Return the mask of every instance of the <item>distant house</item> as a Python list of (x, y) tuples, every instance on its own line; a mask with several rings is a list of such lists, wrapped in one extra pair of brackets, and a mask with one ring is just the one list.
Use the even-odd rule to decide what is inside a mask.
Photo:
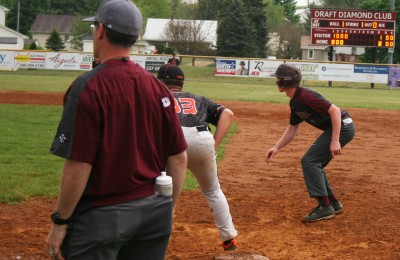
[[(180, 25), (183, 27), (192, 27), (192, 29), (188, 31), (193, 35), (189, 35), (187, 33), (178, 39), (184, 41), (200, 41), (205, 42), (209, 44), (210, 48), (214, 48), (216, 46), (217, 36), (216, 32), (217, 30), (217, 21), (211, 20), (198, 20), (162, 19), (149, 18), (147, 21), (145, 32), (143, 36), (143, 41), (154, 42), (159, 42), (164, 43), (167, 47), (170, 42), (174, 41), (167, 33), (169, 27), (171, 23), (174, 25)], [(178, 32), (176, 36), (180, 36)], [(192, 38), (197, 37), (197, 40)]]
[[(329, 46), (325, 46), (311, 45), (311, 36), (301, 36), (301, 44), (300, 48), (302, 52), (302, 60), (328, 61)], [(364, 47), (348, 46), (334, 46), (333, 49), (333, 61), (354, 62), (359, 62), (359, 56), (365, 53)]]
[(24, 40), (29, 38), (28, 37), (13, 30), (5, 26), (5, 22), (6, 14), (10, 10), (2, 6), (0, 6), (0, 49), (15, 50), (22, 50), (24, 47)]
[[(147, 54), (152, 53), (151, 49), (155, 49), (155, 46), (151, 45), (149, 45), (146, 41), (142, 41), (140, 37), (139, 38), (135, 44), (131, 47), (131, 49), (130, 53), (133, 54)], [(93, 37), (92, 33), (87, 34), (83, 35), (82, 39), (83, 47), (83, 52), (93, 52)]]
[[(301, 36), (301, 38), (300, 49), (302, 54), (301, 57), (302, 60), (326, 61), (330, 60), (328, 58), (329, 46), (325, 46), (311, 45), (311, 36)], [(332, 59), (335, 60), (335, 58)]]
[(32, 33), (32, 38), (37, 40), (41, 46), (45, 47), (46, 41), (54, 30), (56, 30), (64, 41), (65, 49), (68, 50), (72, 50), (70, 42), (73, 36), (72, 37), (73, 22), (79, 17), (71, 15), (57, 15), (39, 14), (36, 18), (29, 31)]

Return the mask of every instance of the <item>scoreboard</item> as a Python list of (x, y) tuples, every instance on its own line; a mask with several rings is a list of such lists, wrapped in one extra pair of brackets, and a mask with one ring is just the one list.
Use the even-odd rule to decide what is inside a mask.
[(343, 10), (321, 9), (313, 9), (311, 15), (311, 45), (338, 46), (357, 46), (370, 47), (395, 48), (396, 12), (364, 11), (366, 10)]

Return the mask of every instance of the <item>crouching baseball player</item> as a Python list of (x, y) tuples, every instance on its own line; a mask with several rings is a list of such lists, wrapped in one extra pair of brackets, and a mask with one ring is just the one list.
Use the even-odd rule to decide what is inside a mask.
[(285, 93), (290, 99), (290, 108), (291, 112), (289, 125), (273, 148), (268, 150), (266, 154), (266, 160), (269, 161), (277, 154), (279, 150), (289, 143), (296, 135), (300, 123), (304, 121), (318, 129), (322, 130), (321, 134), (314, 142), (305, 154), (301, 160), (302, 167), (305, 183), (310, 197), (317, 198), (318, 202), (317, 207), (310, 211), (302, 220), (304, 222), (313, 222), (325, 219), (330, 219), (343, 212), (343, 207), (340, 201), (336, 197), (324, 169), (328, 164), (336, 155), (340, 155), (343, 147), (352, 140), (355, 134), (355, 126), (352, 119), (347, 111), (342, 110), (314, 91), (299, 86), (302, 78), (301, 71), (295, 66), (284, 63), (279, 66), (273, 76), (277, 77), (277, 82), (278, 90)]
[[(187, 151), (188, 161), (187, 167), (194, 175), (197, 179), (203, 193), (212, 211), (216, 226), (219, 230), (220, 236), (224, 250), (236, 250), (238, 247), (234, 239), (238, 233), (234, 226), (226, 197), (221, 189), (217, 173), (216, 150), (219, 145), (228, 131), (234, 116), (232, 111), (204, 97), (182, 91), (184, 80), (184, 73), (178, 66), (170, 65), (165, 65), (160, 68), (157, 76), (169, 89), (173, 94), (175, 101), (175, 107), (182, 126), (184, 135), (189, 147)], [(215, 134), (210, 133), (208, 126), (209, 123), (216, 126)]]

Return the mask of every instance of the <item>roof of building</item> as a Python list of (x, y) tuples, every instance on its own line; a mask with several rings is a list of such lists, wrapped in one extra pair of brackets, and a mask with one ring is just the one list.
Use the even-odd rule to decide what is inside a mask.
[(30, 32), (35, 33), (50, 33), (54, 31), (55, 29), (58, 33), (65, 34), (70, 34), (72, 30), (73, 26), (73, 22), (78, 18), (77, 16), (69, 15), (55, 15), (43, 14), (39, 14), (36, 18), (30, 29)]
[(216, 45), (216, 39), (217, 21), (211, 20), (187, 20), (173, 19), (175, 20), (167, 19), (161, 19), (149, 18), (147, 21), (145, 32), (142, 39), (148, 41), (169, 41), (166, 32), (170, 22), (177, 24), (182, 23), (188, 23), (192, 24), (196, 26), (200, 26), (200, 31), (202, 35), (203, 41)]
[(7, 8), (1, 5), (0, 4), (0, 9), (2, 9), (6, 12), (9, 12), (11, 10)]
[(0, 33), (2, 29), (5, 30), (6, 30), (17, 36), (22, 37), (24, 39), (28, 39), (29, 37), (18, 32), (14, 30), (12, 30), (12, 29), (2, 25), (0, 25)]

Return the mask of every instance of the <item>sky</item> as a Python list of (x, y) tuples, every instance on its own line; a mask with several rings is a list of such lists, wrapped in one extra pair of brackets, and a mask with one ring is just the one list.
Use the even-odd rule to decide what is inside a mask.
[(297, 0), (297, 5), (300, 6), (307, 5), (308, 1), (307, 3), (307, 0)]

